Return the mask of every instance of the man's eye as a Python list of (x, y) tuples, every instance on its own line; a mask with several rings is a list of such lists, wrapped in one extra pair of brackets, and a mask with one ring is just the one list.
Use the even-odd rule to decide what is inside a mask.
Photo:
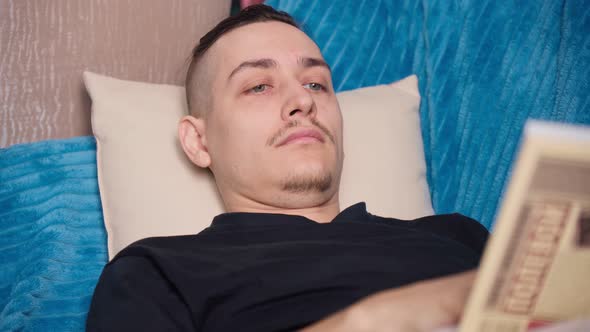
[(308, 83), (303, 85), (304, 87), (309, 89), (313, 91), (320, 91), (325, 90), (324, 86), (318, 83), (312, 82), (313, 83)]
[(268, 85), (266, 84), (259, 84), (250, 89), (249, 91), (255, 93), (260, 93), (265, 91), (268, 87)]

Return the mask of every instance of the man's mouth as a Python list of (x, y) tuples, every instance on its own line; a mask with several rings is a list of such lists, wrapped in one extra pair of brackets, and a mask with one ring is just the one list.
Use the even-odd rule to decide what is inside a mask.
[(316, 130), (312, 129), (303, 129), (305, 130), (300, 130), (290, 134), (284, 139), (277, 144), (277, 147), (295, 143), (308, 143), (319, 142), (324, 143), (324, 138), (321, 133)]

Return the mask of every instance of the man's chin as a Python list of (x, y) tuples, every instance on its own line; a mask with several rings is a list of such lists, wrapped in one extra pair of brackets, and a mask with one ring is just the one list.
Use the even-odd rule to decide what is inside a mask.
[(324, 193), (328, 191), (332, 186), (333, 180), (332, 174), (328, 172), (321, 174), (298, 174), (292, 175), (285, 179), (281, 187), (283, 191), (296, 194), (309, 193)]

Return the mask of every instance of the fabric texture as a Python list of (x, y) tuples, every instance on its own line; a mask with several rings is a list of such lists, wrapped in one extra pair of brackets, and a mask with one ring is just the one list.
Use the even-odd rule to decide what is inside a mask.
[(0, 150), (0, 253), (0, 331), (82, 331), (94, 287), (107, 259), (106, 240), (97, 183), (95, 141), (93, 137), (79, 137), (74, 139), (45, 141), (36, 143), (17, 145)]
[(458, 214), (429, 216), (410, 222), (368, 214), (364, 203), (358, 203), (344, 210), (328, 223), (318, 223), (302, 216), (255, 213), (227, 213), (216, 217), (208, 228), (197, 235), (149, 238), (135, 243), (121, 251), (106, 267), (97, 286), (88, 317), (88, 331), (163, 331), (174, 325), (174, 331), (257, 331), (295, 331), (346, 307), (364, 297), (381, 290), (402, 286), (414, 282), (464, 271), (477, 266), (488, 234), (487, 230), (478, 222)]
[(387, 0), (342, 1), (318, 0), (312, 2), (293, 0), (270, 0), (266, 3), (293, 15), (303, 28), (318, 44), (332, 69), (335, 88), (340, 91), (389, 82), (414, 73), (418, 75), (422, 100), (420, 112), (429, 184), (435, 212), (442, 213), (457, 211), (480, 221), (488, 228), (492, 226), (495, 214), (517, 150), (522, 129), (527, 118), (543, 119), (564, 122), (590, 124), (590, 7), (585, 0), (558, 0), (505, 2), (488, 0), (441, 1)]
[[(151, 236), (195, 234), (208, 226), (213, 217), (224, 211), (211, 174), (193, 165), (184, 154), (177, 137), (178, 120), (187, 113), (184, 87), (127, 81), (85, 72), (85, 83), (93, 102), (92, 124), (98, 147), (98, 176), (106, 228), (108, 233), (110, 257), (134, 241)], [(418, 111), (420, 99), (415, 75), (395, 83), (345, 92), (337, 95), (344, 119), (344, 150), (345, 156), (340, 192), (340, 206), (347, 206), (364, 199), (372, 212), (402, 219), (412, 219), (433, 213), (427, 182)], [(368, 109), (373, 113), (370, 118), (365, 116)]]

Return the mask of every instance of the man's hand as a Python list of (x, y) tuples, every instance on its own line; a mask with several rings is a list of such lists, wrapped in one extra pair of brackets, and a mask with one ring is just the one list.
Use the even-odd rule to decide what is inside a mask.
[(457, 324), (466, 302), (475, 277), (475, 270), (454, 275), (415, 283), (399, 288), (381, 291), (365, 298), (343, 310), (302, 330), (306, 332), (325, 331), (368, 331), (372, 332), (399, 331), (420, 331), (429, 332), (441, 327)]

